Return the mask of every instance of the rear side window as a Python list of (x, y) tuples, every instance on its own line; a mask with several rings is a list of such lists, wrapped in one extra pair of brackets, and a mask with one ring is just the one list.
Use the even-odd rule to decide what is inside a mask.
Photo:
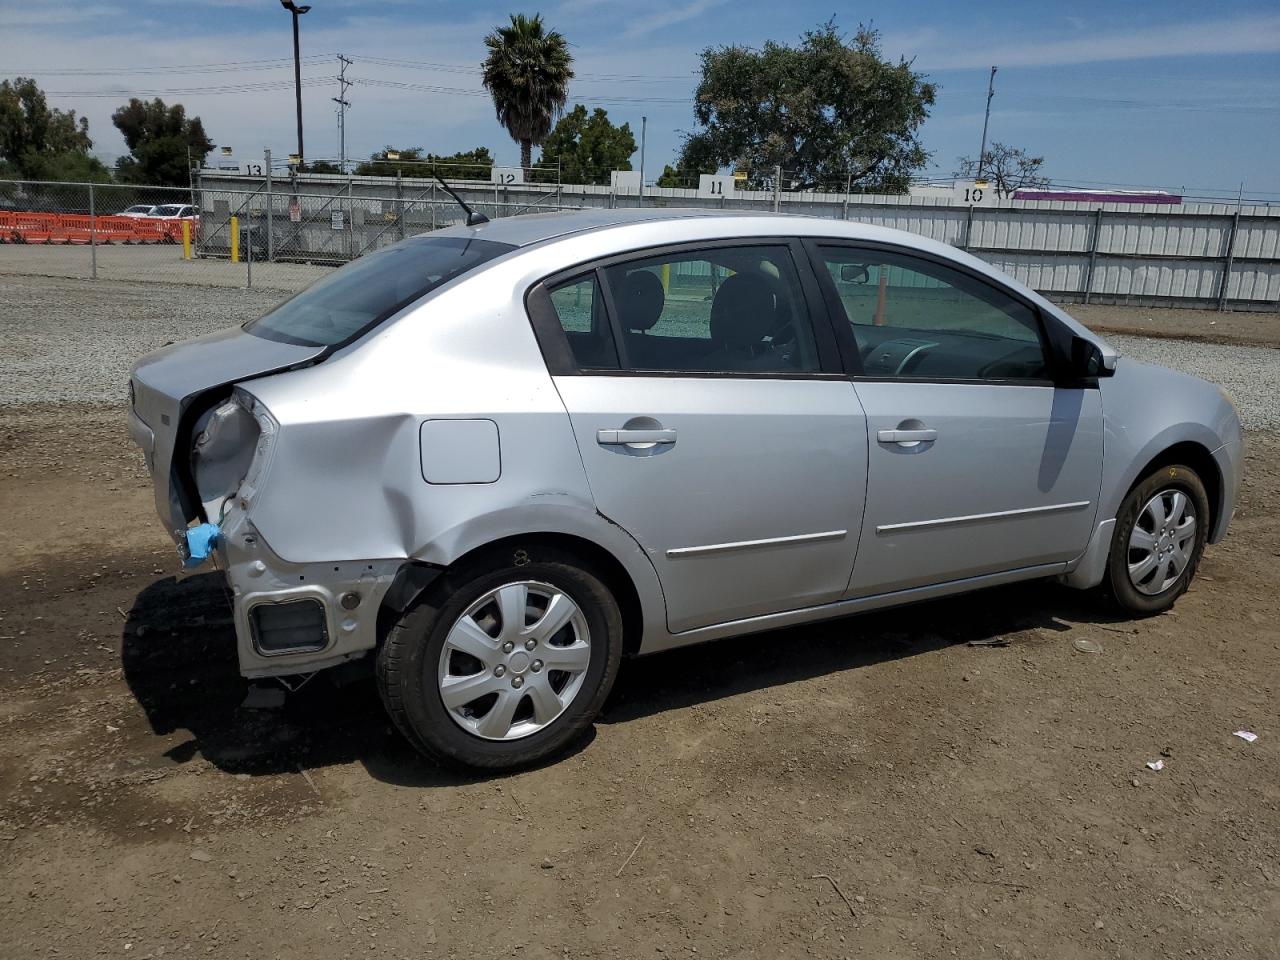
[(430, 291), (515, 248), (513, 245), (458, 237), (426, 236), (409, 239), (347, 264), (244, 327), (247, 332), (271, 340), (307, 346), (335, 346), (355, 338)]
[(738, 373), (797, 373), (818, 371), (819, 363), (812, 327), (790, 250), (782, 246), (749, 246), (688, 250), (614, 265), (604, 269), (624, 346), (623, 353), (628, 367), (633, 370)]

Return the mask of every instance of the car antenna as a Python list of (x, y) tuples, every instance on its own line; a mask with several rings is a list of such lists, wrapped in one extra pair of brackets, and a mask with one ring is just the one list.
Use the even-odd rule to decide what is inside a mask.
[(434, 173), (435, 178), (441, 186), (462, 208), (466, 213), (466, 225), (473, 226), (489, 222), (489, 218), (483, 214), (475, 211), (442, 179), (438, 173)]

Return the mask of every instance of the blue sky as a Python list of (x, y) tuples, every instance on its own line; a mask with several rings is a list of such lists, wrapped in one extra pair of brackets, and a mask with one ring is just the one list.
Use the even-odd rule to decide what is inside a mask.
[[(570, 99), (605, 107), (616, 122), (648, 119), (647, 178), (671, 161), (684, 131), (693, 128), (691, 102), (698, 51), (707, 46), (796, 40), (802, 31), (833, 16), (847, 32), (868, 20), (881, 31), (886, 54), (907, 57), (942, 88), (922, 134), (932, 158), (927, 174), (951, 175), (958, 155), (977, 153), (989, 65), (999, 65), (990, 136), (1046, 156), (1045, 171), (1057, 182), (1168, 187), (1195, 195), (1234, 194), (1242, 180), (1247, 195), (1280, 203), (1280, 8), (1275, 1), (1208, 4), (1181, 1), (1059, 4), (918, 2), (877, 6), (747, 0), (556, 0), (538, 5), (432, 2), (428, 0), (315, 0), (303, 20), (304, 108), (308, 157), (336, 157), (336, 53), (352, 57), (347, 153), (361, 157), (387, 143), (445, 153), (486, 144), (502, 162), (517, 163), (518, 149), (496, 122), (477, 75), (485, 33), (515, 9), (540, 13), (571, 42), (578, 74)], [(291, 152), (294, 135), (290, 19), (277, 0), (46, 0), (0, 0), (0, 76), (36, 76), (56, 104), (89, 116), (96, 149), (109, 159), (124, 149), (108, 117), (129, 95), (160, 95), (202, 116), (212, 140), (247, 158), (270, 146), (278, 156)]]

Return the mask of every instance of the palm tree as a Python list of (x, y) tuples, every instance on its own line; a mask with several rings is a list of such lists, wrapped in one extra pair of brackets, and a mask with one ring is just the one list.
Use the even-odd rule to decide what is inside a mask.
[(568, 83), (573, 78), (572, 59), (563, 36), (557, 31), (546, 31), (540, 14), (530, 19), (522, 14), (511, 14), (509, 26), (498, 27), (484, 39), (489, 53), (483, 65), (483, 84), (491, 92), (498, 120), (521, 146), (521, 167), (530, 168), (532, 145), (542, 143), (563, 111), (567, 99)]

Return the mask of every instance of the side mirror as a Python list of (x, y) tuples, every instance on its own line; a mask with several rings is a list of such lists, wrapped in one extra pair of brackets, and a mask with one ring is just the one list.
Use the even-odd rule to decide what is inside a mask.
[(866, 284), (869, 280), (869, 275), (866, 265), (846, 263), (841, 265), (840, 270), (840, 280), (847, 283)]
[(1112, 376), (1114, 372), (1114, 362), (1108, 366), (1101, 348), (1092, 341), (1079, 336), (1072, 336), (1068, 370), (1074, 379), (1085, 379)]

